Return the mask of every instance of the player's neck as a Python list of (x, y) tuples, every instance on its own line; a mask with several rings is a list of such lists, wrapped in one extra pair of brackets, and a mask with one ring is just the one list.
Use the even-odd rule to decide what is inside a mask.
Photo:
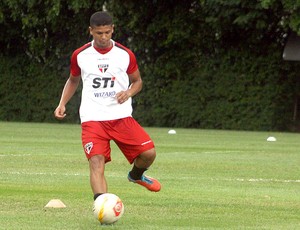
[(109, 46), (105, 47), (97, 47), (95, 43), (93, 45), (94, 47), (99, 53), (104, 54), (108, 52), (113, 48), (113, 44), (112, 41), (110, 41)]

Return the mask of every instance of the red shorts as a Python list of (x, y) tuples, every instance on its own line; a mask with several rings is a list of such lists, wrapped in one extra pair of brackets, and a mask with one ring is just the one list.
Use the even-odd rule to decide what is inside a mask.
[(130, 163), (133, 163), (134, 159), (140, 154), (155, 147), (154, 144), (150, 137), (138, 123), (134, 118), (130, 117), (125, 118), (108, 121), (93, 121), (85, 122), (81, 124), (82, 130), (82, 142), (85, 153), (87, 158), (90, 159), (92, 156), (100, 154), (105, 156), (106, 162), (111, 161), (111, 154), (110, 141), (113, 140), (118, 146), (124, 155)]

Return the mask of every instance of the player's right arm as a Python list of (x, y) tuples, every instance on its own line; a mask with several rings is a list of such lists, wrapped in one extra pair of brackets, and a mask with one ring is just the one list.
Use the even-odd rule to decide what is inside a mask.
[(80, 81), (80, 76), (76, 76), (76, 77), (71, 74), (70, 74), (69, 78), (66, 83), (62, 92), (61, 98), (59, 104), (55, 110), (54, 113), (55, 118), (59, 120), (62, 120), (66, 115), (65, 110), (66, 112), (66, 105), (75, 93)]

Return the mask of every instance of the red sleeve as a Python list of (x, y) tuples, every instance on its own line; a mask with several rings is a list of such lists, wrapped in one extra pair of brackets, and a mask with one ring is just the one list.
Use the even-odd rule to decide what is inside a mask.
[(130, 61), (129, 59), (129, 64), (126, 72), (127, 74), (131, 74), (135, 72), (138, 68), (138, 66), (136, 58), (133, 52), (128, 48), (124, 46), (119, 43), (115, 42), (115, 45), (120, 48), (124, 49), (129, 55)]
[(81, 70), (79, 66), (78, 67), (77, 56), (79, 52), (75, 52), (78, 50), (74, 51), (71, 57), (71, 62), (70, 71), (71, 75), (76, 76), (82, 75), (81, 74)]
[(129, 65), (127, 69), (127, 74), (131, 74), (135, 72), (138, 68), (137, 61), (135, 56), (133, 52), (129, 50), (128, 49), (128, 53), (130, 57), (130, 60)]
[(87, 48), (91, 46), (91, 43), (88, 43), (79, 48), (74, 51), (71, 57), (71, 61), (70, 72), (73, 76), (80, 76), (81, 74), (81, 69), (78, 64), (77, 57), (80, 52)]

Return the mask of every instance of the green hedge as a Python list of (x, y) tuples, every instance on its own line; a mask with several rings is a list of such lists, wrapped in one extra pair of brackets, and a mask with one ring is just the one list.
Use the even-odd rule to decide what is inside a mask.
[[(0, 83), (0, 96), (1, 100), (0, 115), (0, 120), (9, 121), (51, 122), (54, 122), (53, 112), (59, 101), (62, 89), (68, 76), (68, 68), (58, 70), (38, 63), (31, 60), (26, 56), (13, 57), (6, 58), (2, 56), (0, 59), (0, 70), (1, 74)], [(68, 117), (65, 122), (78, 122), (78, 106), (80, 102), (79, 94), (77, 93), (68, 106)]]
[[(289, 130), (293, 124), (292, 117), (293, 117), (294, 99), (298, 80), (298, 76), (287, 76), (291, 73), (294, 73), (293, 69), (299, 68), (299, 63), (289, 63), (276, 58), (281, 52), (275, 52), (272, 59), (265, 57), (251, 57), (239, 58), (239, 55), (233, 53), (223, 57), (218, 60), (203, 60), (201, 67), (194, 72), (191, 70), (188, 72), (184, 73), (185, 79), (174, 80), (162, 87), (159, 82), (154, 86), (150, 84), (144, 78), (144, 91), (136, 100), (136, 109), (134, 113), (135, 117), (145, 125), (156, 126), (200, 128), (219, 129), (254, 130)], [(143, 73), (147, 76), (151, 73)]]
[[(221, 0), (209, 1), (196, 1), (192, 0), (180, 1), (152, 1), (140, 0), (138, 5), (134, 0), (123, 1), (119, 0), (109, 1), (68, 1), (64, 0), (54, 1), (33, 1), (4, 1), (0, 3), (0, 31), (7, 36), (0, 37), (0, 120), (17, 121), (57, 122), (53, 116), (53, 112), (60, 98), (61, 92), (69, 73), (69, 62), (72, 51), (89, 40), (88, 23), (91, 14), (105, 6), (114, 15), (115, 29), (113, 38), (133, 50), (136, 55), (144, 82), (144, 89), (134, 100), (134, 115), (144, 126), (186, 127), (195, 128), (253, 130), (296, 130), (300, 112), (299, 105), (296, 117), (294, 111), (296, 99), (300, 100), (299, 93), (300, 89), (299, 62), (282, 61), (282, 51), (290, 30), (300, 34), (299, 27), (300, 22), (298, 11), (300, 5), (287, 0), (281, 2), (264, 0), (260, 1), (225, 1)], [(67, 107), (68, 116), (63, 122), (79, 122), (78, 112), (80, 97), (80, 88)]]
[[(191, 69), (184, 73), (184, 77), (179, 79), (155, 81), (151, 78), (163, 78), (158, 70), (151, 75), (146, 72), (152, 70), (150, 66), (146, 69), (141, 68), (144, 82), (144, 87), (142, 92), (134, 98), (134, 117), (145, 126), (178, 127), (217, 129), (255, 130), (291, 130), (293, 126), (293, 113), (295, 92), (299, 86), (298, 76), (288, 76), (288, 74), (297, 72), (291, 70), (299, 68), (299, 64), (258, 57), (238, 58), (235, 54), (228, 55), (219, 60), (204, 60), (200, 68), (196, 70)], [(0, 69), (1, 73), (0, 84), (0, 96), (1, 100), (0, 115), (0, 120), (11, 121), (57, 122), (53, 116), (53, 112), (59, 101), (61, 92), (69, 72), (68, 67), (57, 70), (31, 61), (25, 56), (10, 58), (0, 57)], [(65, 122), (79, 123), (78, 109), (80, 102), (80, 88), (67, 107), (68, 116)]]

